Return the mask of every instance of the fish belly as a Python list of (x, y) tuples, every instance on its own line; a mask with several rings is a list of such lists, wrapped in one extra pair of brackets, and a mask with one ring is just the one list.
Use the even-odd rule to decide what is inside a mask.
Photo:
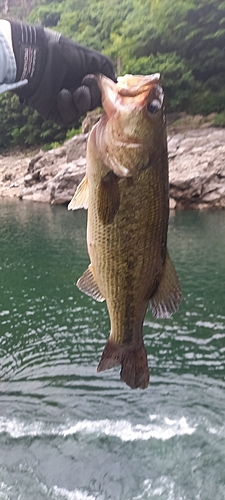
[[(88, 233), (88, 247), (95, 278), (101, 293), (106, 300), (110, 318), (111, 326), (110, 338), (103, 353), (102, 359), (99, 365), (99, 371), (109, 368), (117, 364), (122, 364), (121, 378), (132, 387), (144, 387), (148, 385), (149, 376), (146, 352), (143, 344), (142, 327), (149, 300), (156, 290), (162, 274), (166, 251), (166, 240), (168, 217), (168, 194), (166, 190), (166, 183), (162, 182), (159, 169), (148, 168), (133, 178), (118, 179), (118, 185), (120, 201), (119, 208), (112, 222), (108, 224), (102, 222), (97, 201), (99, 196), (99, 184), (97, 183), (89, 194)], [(126, 359), (128, 364), (126, 368)]]

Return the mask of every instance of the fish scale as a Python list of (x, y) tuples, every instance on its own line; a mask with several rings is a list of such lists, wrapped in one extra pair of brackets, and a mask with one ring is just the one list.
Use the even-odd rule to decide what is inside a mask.
[[(106, 113), (91, 131), (87, 148), (87, 173), (70, 204), (69, 208), (75, 209), (85, 205), (88, 198), (87, 244), (91, 263), (88, 269), (78, 281), (79, 289), (98, 300), (106, 300), (111, 326), (110, 335), (98, 366), (98, 372), (121, 364), (121, 379), (133, 388), (147, 388), (149, 380), (149, 369), (142, 334), (143, 321), (149, 302), (155, 317), (167, 317), (175, 312), (181, 299), (181, 292), (175, 270), (167, 252), (168, 204), (168, 166), (166, 136), (162, 91), (158, 84), (158, 75), (150, 75), (146, 77), (128, 75), (122, 78), (116, 84), (105, 77), (99, 79), (104, 109)], [(149, 110), (154, 110), (154, 105), (156, 110), (153, 117)]]

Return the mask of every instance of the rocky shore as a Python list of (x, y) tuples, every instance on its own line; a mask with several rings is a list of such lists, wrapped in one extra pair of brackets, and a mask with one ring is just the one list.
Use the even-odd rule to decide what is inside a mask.
[[(221, 129), (209, 127), (168, 132), (169, 169), (170, 191), (170, 209), (218, 209), (225, 208), (225, 129)], [(86, 146), (88, 133), (73, 137), (59, 148), (46, 152), (40, 151), (34, 156), (0, 156), (0, 196), (7, 197), (17, 197), (21, 199), (54, 204), (68, 204), (72, 197), (77, 186), (84, 175), (86, 164)]]

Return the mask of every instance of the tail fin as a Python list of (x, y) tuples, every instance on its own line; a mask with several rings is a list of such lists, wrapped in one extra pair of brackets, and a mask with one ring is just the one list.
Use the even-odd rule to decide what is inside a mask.
[(99, 372), (117, 366), (121, 364), (122, 366), (120, 374), (121, 380), (125, 382), (129, 386), (133, 389), (140, 388), (144, 389), (148, 387), (149, 381), (149, 373), (146, 350), (143, 343), (139, 348), (133, 348), (126, 346), (115, 344), (109, 339), (106, 344), (99, 364), (97, 370)]

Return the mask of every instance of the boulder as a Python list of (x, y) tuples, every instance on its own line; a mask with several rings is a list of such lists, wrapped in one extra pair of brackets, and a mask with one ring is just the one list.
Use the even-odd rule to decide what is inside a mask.
[(39, 151), (35, 156), (30, 159), (26, 175), (24, 177), (24, 184), (19, 194), (20, 199), (30, 200), (55, 204), (68, 204), (73, 196), (76, 188), (85, 174), (86, 166), (86, 152), (87, 134), (82, 134), (76, 136), (65, 143), (63, 146), (47, 152)]
[(169, 169), (170, 197), (172, 198), (171, 205), (173, 208), (182, 209), (225, 208), (225, 129), (205, 128), (204, 129), (190, 130), (177, 134), (168, 136)]

